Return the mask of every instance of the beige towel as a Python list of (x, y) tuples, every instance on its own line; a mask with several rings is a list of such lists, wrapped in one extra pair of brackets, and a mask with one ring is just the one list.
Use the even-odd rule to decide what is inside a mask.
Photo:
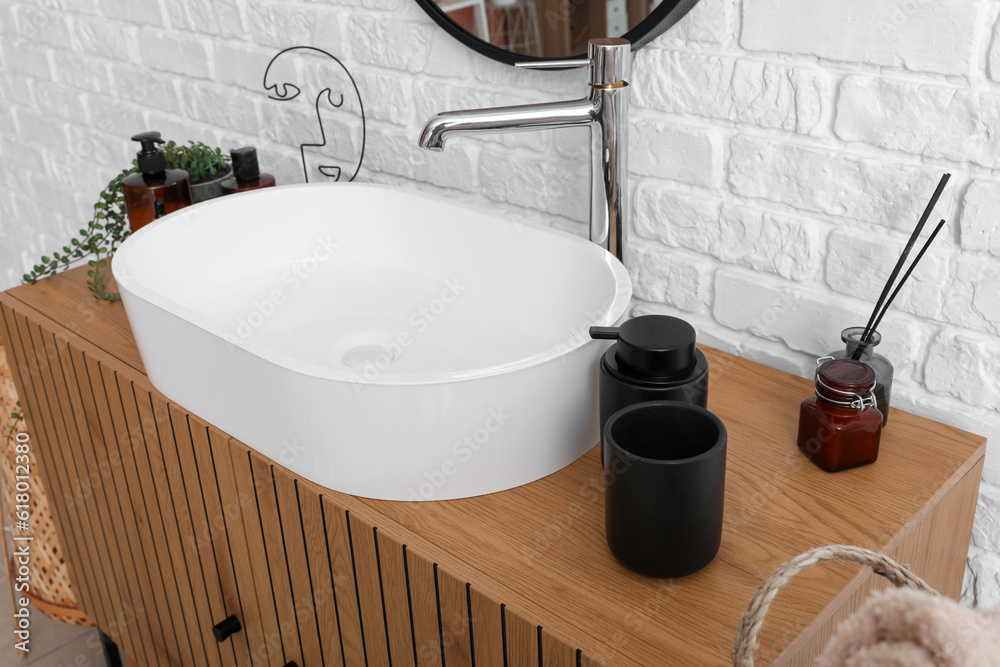
[(979, 667), (1000, 666), (1000, 610), (990, 612), (971, 610), (950, 599), (930, 596), (912, 589), (891, 589), (872, 596), (856, 613), (841, 624), (817, 661), (815, 667)]

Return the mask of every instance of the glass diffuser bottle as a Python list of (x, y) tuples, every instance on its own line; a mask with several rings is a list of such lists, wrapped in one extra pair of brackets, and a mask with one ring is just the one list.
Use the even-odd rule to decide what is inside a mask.
[(843, 330), (841, 337), (845, 344), (845, 348), (831, 352), (829, 356), (835, 359), (852, 359), (864, 362), (874, 370), (876, 378), (875, 394), (878, 408), (882, 415), (882, 422), (883, 428), (887, 422), (890, 403), (894, 371), (893, 366), (885, 356), (876, 353), (875, 348), (881, 343), (881, 335), (876, 331), (871, 332), (870, 340), (862, 341), (864, 327), (851, 327)]

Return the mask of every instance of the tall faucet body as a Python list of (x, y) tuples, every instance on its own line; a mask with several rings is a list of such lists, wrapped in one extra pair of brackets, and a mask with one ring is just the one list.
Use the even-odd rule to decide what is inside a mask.
[(446, 140), (453, 136), (530, 131), (550, 128), (589, 126), (591, 133), (591, 166), (590, 239), (622, 260), (627, 212), (628, 77), (630, 72), (630, 44), (625, 39), (597, 39), (589, 41), (587, 61), (562, 61), (537, 63), (549, 67), (588, 65), (590, 70), (589, 90), (586, 98), (570, 101), (439, 113), (428, 121), (419, 139), (421, 148), (443, 151)]

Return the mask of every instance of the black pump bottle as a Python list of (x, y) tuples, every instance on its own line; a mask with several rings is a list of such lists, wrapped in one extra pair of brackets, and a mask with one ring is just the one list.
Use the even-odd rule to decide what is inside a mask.
[(632, 404), (649, 401), (667, 400), (680, 401), (706, 407), (708, 391), (708, 361), (702, 352), (696, 348), (696, 332), (690, 324), (681, 319), (662, 315), (645, 315), (626, 321), (619, 327), (590, 327), (590, 334), (593, 339), (610, 339), (618, 341), (605, 352), (600, 363), (599, 396), (600, 424), (602, 441), (605, 423), (617, 411)]
[(131, 232), (135, 232), (156, 218), (154, 203), (158, 200), (163, 202), (163, 208), (166, 214), (192, 204), (192, 197), (188, 172), (182, 169), (166, 169), (166, 156), (157, 145), (164, 143), (159, 132), (152, 131), (135, 135), (130, 139), (141, 143), (141, 149), (137, 154), (138, 173), (131, 174), (123, 180), (122, 184)]
[(273, 187), (277, 185), (274, 176), (268, 173), (261, 173), (259, 168), (257, 155), (255, 147), (244, 147), (231, 150), (233, 175), (223, 180), (221, 186), (223, 195), (227, 195), (245, 191)]

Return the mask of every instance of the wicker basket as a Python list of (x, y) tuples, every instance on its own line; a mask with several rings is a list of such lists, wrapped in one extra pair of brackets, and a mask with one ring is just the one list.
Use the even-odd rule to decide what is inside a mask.
[[(50, 618), (81, 627), (93, 627), (94, 623), (78, 608), (69, 578), (61, 544), (42, 482), (37, 473), (37, 461), (33, 449), (28, 456), (32, 474), (29, 506), (32, 537), (32, 557), (29, 578), (29, 591), (17, 594), (28, 598), (36, 609)], [(17, 400), (11, 370), (3, 347), (0, 343), (0, 442), (0, 488), (3, 494), (4, 507), (11, 511), (14, 506), (15, 459), (14, 444), (6, 439), (10, 423), (10, 415), (16, 408)], [(14, 565), (12, 559), (8, 564), (9, 584), (13, 579)]]
[(911, 588), (931, 596), (938, 596), (937, 592), (911, 571), (888, 556), (864, 548), (848, 545), (831, 545), (812, 549), (793, 558), (778, 567), (761, 585), (749, 604), (742, 617), (733, 646), (733, 667), (754, 667), (753, 654), (757, 646), (757, 637), (773, 599), (792, 577), (804, 569), (823, 562), (838, 561), (852, 562), (869, 567), (877, 574), (884, 577), (897, 587)]

